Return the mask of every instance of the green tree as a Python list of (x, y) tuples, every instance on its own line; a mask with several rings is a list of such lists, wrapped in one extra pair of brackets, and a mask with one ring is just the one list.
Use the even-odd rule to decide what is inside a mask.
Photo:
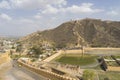
[(43, 51), (41, 47), (42, 46), (33, 46), (30, 48), (30, 52), (34, 53), (32, 55), (36, 56), (34, 57), (39, 57), (39, 55), (43, 53)]
[(93, 70), (84, 70), (83, 75), (83, 80), (94, 80), (95, 76), (95, 74)]
[(22, 45), (20, 44), (18, 44), (16, 48), (16, 52), (21, 52), (22, 50)]

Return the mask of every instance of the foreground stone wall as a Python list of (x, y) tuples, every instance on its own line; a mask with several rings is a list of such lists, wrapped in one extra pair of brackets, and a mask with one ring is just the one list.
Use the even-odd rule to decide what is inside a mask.
[(10, 60), (10, 58), (8, 54), (9, 53), (3, 53), (1, 54), (0, 55), (0, 65)]
[(77, 80), (77, 79), (66, 76), (57, 74), (47, 70), (36, 68), (34, 66), (30, 65), (27, 64), (19, 60), (18, 59), (18, 63), (23, 66), (29, 69), (30, 70), (35, 72), (39, 74), (52, 80)]

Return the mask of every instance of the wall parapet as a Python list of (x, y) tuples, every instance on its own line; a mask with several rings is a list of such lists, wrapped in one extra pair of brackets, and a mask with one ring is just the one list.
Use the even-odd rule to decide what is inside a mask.
[(25, 63), (20, 60), (18, 60), (18, 63), (23, 66), (29, 69), (30, 70), (35, 72), (39, 74), (52, 80), (79, 80), (68, 76), (56, 74), (56, 73), (43, 69), (37, 68), (31, 65)]
[(8, 53), (2, 53), (4, 54), (0, 54), (0, 64), (2, 64), (8, 61), (10, 61), (10, 57), (9, 57)]

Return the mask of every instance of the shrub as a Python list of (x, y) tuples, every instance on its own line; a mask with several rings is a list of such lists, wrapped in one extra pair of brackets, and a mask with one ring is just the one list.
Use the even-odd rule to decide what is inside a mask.
[(93, 70), (84, 70), (83, 75), (83, 80), (94, 80), (95, 76), (95, 74)]

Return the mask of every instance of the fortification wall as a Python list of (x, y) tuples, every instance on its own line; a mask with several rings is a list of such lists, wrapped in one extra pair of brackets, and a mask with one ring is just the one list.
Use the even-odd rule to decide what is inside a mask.
[(52, 80), (77, 80), (77, 79), (69, 77), (64, 75), (60, 75), (47, 70), (42, 69), (34, 67), (34, 66), (27, 64), (19, 60), (18, 59), (18, 63), (23, 66), (29, 69), (30, 70), (35, 72), (43, 76), (51, 79)]
[(0, 65), (10, 60), (10, 58), (8, 54), (9, 53), (2, 53), (4, 54), (0, 54)]

